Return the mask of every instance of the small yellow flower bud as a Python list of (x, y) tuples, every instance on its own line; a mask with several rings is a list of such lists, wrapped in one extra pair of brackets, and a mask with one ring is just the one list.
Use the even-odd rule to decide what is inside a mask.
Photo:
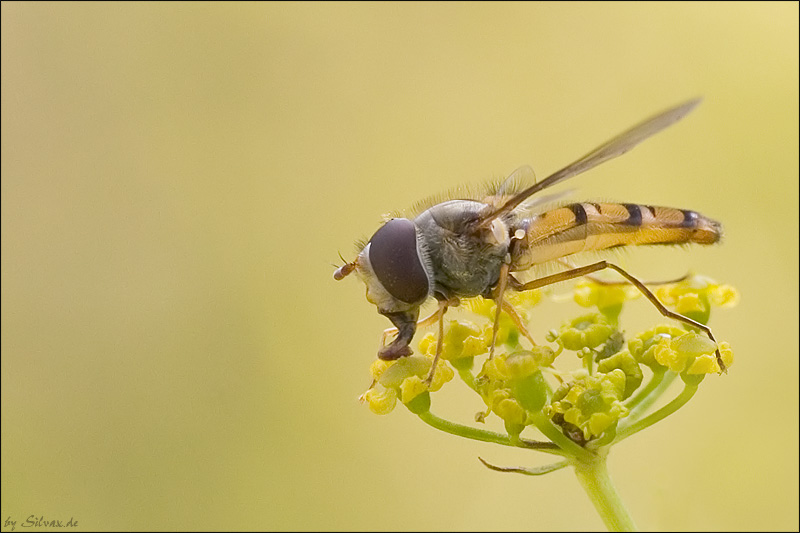
[(649, 367), (660, 366), (660, 364), (655, 358), (655, 348), (662, 339), (671, 339), (683, 335), (686, 331), (678, 327), (666, 325), (660, 325), (643, 332), (628, 340), (628, 349), (635, 359), (640, 363)]
[(576, 318), (563, 325), (558, 334), (558, 338), (564, 347), (569, 350), (578, 351), (584, 348), (594, 348), (605, 342), (615, 330), (615, 329), (602, 314), (594, 313)]
[(393, 364), (393, 361), (387, 361), (379, 359), (375, 359), (371, 364), (369, 369), (370, 375), (373, 380), (377, 380), (383, 372)]
[(494, 406), (493, 411), (501, 418), (508, 423), (516, 425), (525, 425), (527, 415), (525, 411), (519, 403), (514, 399), (508, 398), (500, 401)]
[(697, 313), (702, 313), (706, 311), (706, 307), (703, 301), (699, 295), (695, 293), (690, 293), (678, 296), (675, 306), (675, 310), (684, 316)]
[(454, 376), (454, 372), (446, 362), (440, 360), (437, 364), (429, 390), (433, 392), (440, 390), (444, 385), (446, 383), (452, 380)]
[(635, 390), (640, 386), (643, 379), (643, 373), (639, 365), (633, 356), (626, 350), (617, 353), (603, 360), (598, 363), (598, 372), (609, 373), (615, 369), (619, 369), (624, 373), (626, 380), (623, 395), (623, 400), (632, 395)]
[(412, 356), (400, 358), (396, 361), (388, 368), (382, 372), (378, 380), (380, 384), (388, 388), (399, 388), (403, 380), (413, 375), (420, 376), (424, 376), (429, 370), (432, 362), (430, 358), (423, 356)]
[(376, 385), (365, 393), (364, 398), (372, 412), (379, 415), (385, 415), (390, 413), (395, 407), (397, 400), (397, 392), (393, 389), (386, 388), (380, 385)]
[(582, 280), (575, 284), (573, 291), (573, 295), (575, 302), (584, 307), (596, 306), (601, 311), (608, 309), (621, 307), (624, 302), (639, 297), (640, 293), (635, 287), (628, 285), (608, 285), (600, 284), (587, 280)]
[(424, 383), (423, 379), (415, 375), (404, 379), (399, 388), (401, 401), (405, 404), (407, 404), (417, 396), (420, 394), (428, 391), (428, 386)]
[(720, 285), (715, 287), (710, 291), (709, 298), (712, 305), (720, 307), (731, 307), (737, 305), (740, 298), (739, 292), (733, 287), (729, 285)]
[[(714, 352), (709, 354), (703, 354), (697, 357), (687, 370), (687, 374), (703, 374), (718, 373), (720, 369)], [(719, 345), (720, 354), (724, 363), (726, 368), (730, 368), (733, 363), (733, 353), (728, 343), (723, 341)]]

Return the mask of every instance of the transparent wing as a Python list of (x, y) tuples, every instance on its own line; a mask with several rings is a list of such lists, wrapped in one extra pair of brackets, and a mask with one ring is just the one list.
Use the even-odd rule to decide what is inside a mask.
[(496, 192), (497, 196), (510, 196), (524, 189), (528, 188), (536, 183), (536, 176), (534, 171), (530, 165), (523, 165), (516, 169), (501, 183)]
[(532, 195), (551, 186), (589, 170), (602, 163), (625, 153), (646, 139), (681, 119), (694, 109), (702, 100), (697, 98), (665, 111), (646, 120), (617, 136), (570, 164), (541, 181), (532, 185), (514, 196), (502, 205), (481, 216), (476, 224), (483, 226), (499, 216), (514, 209)]
[(536, 183), (536, 178), (535, 173), (529, 165), (525, 165), (516, 169), (507, 177), (501, 181), (488, 184), (484, 194), (481, 195), (480, 201), (488, 205), (493, 209), (498, 209), (521, 191), (526, 189)]

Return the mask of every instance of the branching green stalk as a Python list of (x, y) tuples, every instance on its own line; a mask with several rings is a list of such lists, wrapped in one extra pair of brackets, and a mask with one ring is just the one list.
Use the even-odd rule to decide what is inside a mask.
[(564, 435), (562, 431), (552, 424), (547, 416), (540, 412), (538, 413), (531, 413), (535, 427), (567, 454), (578, 459), (587, 461), (591, 459), (594, 454), (588, 451)]
[(458, 369), (457, 372), (462, 381), (474, 391), (477, 392), (474, 375), (468, 370), (462, 369)]
[(658, 410), (646, 417), (618, 431), (617, 436), (617, 442), (618, 442), (636, 433), (665, 418), (676, 411), (690, 400), (694, 395), (698, 388), (698, 384), (689, 384), (687, 383), (680, 395)]
[(567, 455), (563, 450), (559, 449), (557, 445), (550, 442), (545, 442), (533, 441), (525, 439), (512, 439), (506, 435), (459, 424), (440, 418), (428, 411), (417, 415), (422, 421), (431, 426), (447, 433), (470, 439), (486, 442), (490, 442), (512, 447), (519, 447), (536, 450), (546, 453), (563, 456)]
[(660, 367), (656, 367), (653, 371), (653, 375), (646, 385), (638, 390), (636, 394), (625, 402), (625, 406), (631, 411), (635, 409), (644, 399), (648, 397), (663, 380), (666, 372), (666, 368)]
[[(625, 428), (637, 423), (643, 415), (664, 393), (679, 375), (670, 371), (663, 371), (663, 375), (652, 389), (642, 396), (634, 407), (630, 408), (630, 414), (624, 420), (620, 422), (620, 427), (618, 434), (622, 432)], [(651, 382), (657, 380), (656, 375)]]

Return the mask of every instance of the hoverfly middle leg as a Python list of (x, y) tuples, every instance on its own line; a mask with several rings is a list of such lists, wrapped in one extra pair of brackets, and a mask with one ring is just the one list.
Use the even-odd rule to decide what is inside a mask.
[(424, 382), (426, 385), (430, 386), (434, 376), (437, 364), (441, 354), (443, 346), (444, 328), (443, 318), (448, 306), (457, 306), (460, 302), (455, 298), (447, 300), (438, 300), (438, 308), (435, 313), (430, 316), (435, 316), (438, 320), (439, 324), (436, 351), (429, 373)]
[[(717, 343), (709, 327), (692, 319), (671, 311), (663, 305), (646, 285), (617, 265), (604, 261), (599, 262), (537, 279), (524, 284), (519, 283), (515, 278), (511, 277), (511, 287), (518, 291), (524, 291), (543, 287), (555, 283), (581, 277), (608, 268), (616, 271), (641, 292), (657, 309), (663, 316), (687, 324), (704, 332), (713, 342)], [(726, 367), (722, 359), (719, 348), (716, 348), (715, 353), (718, 365), (720, 369), (720, 374), (726, 372)]]
[(498, 283), (495, 289), (493, 297), (494, 297), (496, 308), (495, 316), (493, 326), (492, 336), (489, 353), (489, 359), (493, 358), (496, 341), (498, 333), (500, 316), (504, 306), (504, 295), (508, 282), (510, 267), (508, 262), (504, 262), (501, 267)]
[(514, 307), (508, 300), (504, 299), (502, 305), (503, 310), (507, 313), (514, 323), (518, 330), (533, 346), (538, 346), (525, 325), (523, 318), (519, 314)]

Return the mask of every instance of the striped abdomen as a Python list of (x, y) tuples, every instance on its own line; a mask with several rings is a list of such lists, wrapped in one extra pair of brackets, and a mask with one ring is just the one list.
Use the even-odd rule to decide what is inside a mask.
[(687, 243), (712, 244), (720, 241), (722, 228), (720, 224), (694, 211), (662, 207), (633, 204), (599, 203), (575, 203), (551, 210), (524, 220), (520, 226), (525, 232), (524, 238), (515, 245), (512, 270), (523, 270), (537, 264), (584, 251), (593, 251), (628, 245), (665, 244), (682, 244)]

